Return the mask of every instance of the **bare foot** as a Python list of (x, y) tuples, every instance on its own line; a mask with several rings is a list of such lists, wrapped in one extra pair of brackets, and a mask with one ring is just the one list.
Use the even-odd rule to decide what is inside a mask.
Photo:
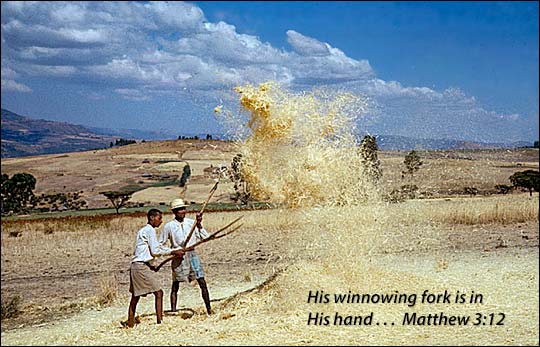
[(135, 323), (131, 323), (127, 321), (122, 321), (120, 322), (122, 326), (122, 327), (127, 328), (133, 328), (134, 324)]
[(121, 321), (120, 324), (121, 322), (122, 327), (127, 328), (133, 328), (135, 325), (140, 323), (140, 319), (137, 315), (137, 317), (135, 317), (134, 321), (130, 322), (129, 319), (125, 321)]

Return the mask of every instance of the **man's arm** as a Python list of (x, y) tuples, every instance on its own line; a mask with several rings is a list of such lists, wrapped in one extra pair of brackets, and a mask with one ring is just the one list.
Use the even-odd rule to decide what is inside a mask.
[(150, 230), (152, 231), (148, 231), (147, 236), (148, 240), (148, 244), (150, 252), (153, 257), (164, 256), (171, 254), (174, 250), (164, 245), (162, 245), (157, 239), (156, 234), (154, 229)]
[(195, 220), (196, 226), (198, 239), (201, 240), (208, 238), (209, 236), (208, 232), (206, 231), (202, 225), (202, 214), (198, 213), (197, 212), (196, 218), (196, 222)]
[(169, 238), (170, 231), (169, 230), (169, 223), (167, 223), (164, 228), (159, 238), (159, 242), (161, 246), (165, 246), (167, 245), (167, 241)]

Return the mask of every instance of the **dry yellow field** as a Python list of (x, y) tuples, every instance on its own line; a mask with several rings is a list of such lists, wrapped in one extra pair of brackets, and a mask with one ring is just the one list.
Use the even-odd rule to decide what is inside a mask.
[[(457, 344), (538, 345), (538, 196), (530, 197), (526, 193), (500, 197), (409, 201), (401, 204), (380, 204), (351, 207), (287, 209), (206, 214), (204, 224), (213, 231), (239, 215), (244, 215), (242, 230), (228, 237), (201, 247), (200, 254), (205, 266), (215, 314), (206, 317), (197, 288), (189, 285), (181, 289), (181, 307), (187, 312), (194, 310), (195, 315), (189, 319), (167, 312), (162, 325), (156, 325), (152, 297), (143, 298), (137, 312), (142, 323), (127, 331), (121, 324), (127, 317), (128, 291), (128, 268), (134, 232), (144, 224), (144, 217), (108, 216), (85, 220), (48, 220), (20, 222), (4, 222), (2, 226), (2, 296), (22, 295), (22, 316), (2, 322), (2, 345), (138, 345), (142, 344), (177, 345), (209, 344), (218, 345), (269, 344), (299, 345), (328, 344), (362, 345), (366, 344), (421, 345)], [(417, 303), (412, 307), (404, 303), (335, 304), (307, 303), (308, 292), (318, 290), (327, 293), (397, 293), (421, 295), (426, 289), (431, 293), (449, 293), (482, 294), (482, 303)], [(401, 325), (406, 313), (471, 316), (467, 326), (423, 326)], [(307, 324), (309, 313), (333, 316), (336, 312), (342, 315), (365, 316), (373, 312), (373, 325), (345, 326), (316, 326)], [(113, 302), (105, 306), (97, 304), (104, 292), (99, 282), (112, 277), (117, 295)], [(498, 323), (504, 314), (503, 325), (473, 325), (477, 312), (487, 315), (493, 313)], [(165, 294), (164, 306), (168, 308), (169, 269), (159, 271)], [(11, 237), (10, 232), (21, 232), (20, 237)], [(255, 290), (233, 296), (251, 288)], [(270, 276), (270, 281), (260, 286)]]
[(380, 158), (383, 171), (383, 180), (388, 186), (396, 188), (403, 184), (412, 183), (417, 185), (420, 192), (428, 192), (436, 196), (448, 196), (458, 194), (463, 194), (464, 187), (475, 187), (482, 193), (495, 192), (495, 185), (500, 184), (511, 185), (508, 179), (514, 172), (530, 169), (539, 170), (538, 149), (523, 149), (502, 150), (454, 151), (417, 151), (423, 163), (419, 170), (412, 179), (401, 179), (401, 173), (403, 166), (403, 159), (407, 152), (382, 152)]

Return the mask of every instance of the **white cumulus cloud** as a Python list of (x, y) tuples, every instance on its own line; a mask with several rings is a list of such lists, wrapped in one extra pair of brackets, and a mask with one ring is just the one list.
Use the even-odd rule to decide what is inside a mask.
[(220, 95), (225, 90), (231, 91), (234, 85), (275, 80), (291, 88), (302, 89), (325, 85), (348, 89), (369, 96), (372, 101), (373, 119), (369, 125), (380, 132), (420, 136), (424, 133), (434, 137), (470, 137), (489, 140), (500, 137), (519, 136), (519, 131), (523, 129), (522, 118), (516, 113), (505, 115), (486, 110), (472, 96), (468, 96), (458, 88), (437, 91), (423, 86), (403, 86), (400, 82), (378, 79), (368, 60), (351, 58), (340, 49), (291, 29), (284, 33), (292, 50), (279, 49), (253, 35), (239, 33), (233, 25), (220, 21), (216, 23), (208, 22), (202, 10), (194, 4), (182, 2), (19, 2), (1, 2), (2, 48), (2, 90), (26, 92), (32, 89), (16, 80), (24, 73), (25, 78), (52, 78), (56, 81), (85, 82), (100, 85), (99, 96), (108, 88), (112, 95), (135, 101), (143, 101), (163, 95), (187, 93), (198, 99), (212, 100), (209, 95)]
[(330, 50), (328, 45), (321, 42), (313, 38), (308, 37), (301, 34), (293, 30), (288, 30), (286, 33), (288, 42), (292, 47), (296, 53), (306, 56), (325, 56), (330, 55)]
[(6, 91), (26, 92), (30, 92), (33, 90), (32, 89), (25, 85), (17, 82), (13, 80), (5, 79), (1, 79), (1, 90)]

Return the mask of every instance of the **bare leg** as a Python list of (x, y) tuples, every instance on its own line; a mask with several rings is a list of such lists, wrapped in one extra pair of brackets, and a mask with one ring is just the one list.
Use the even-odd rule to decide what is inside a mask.
[(158, 291), (154, 292), (155, 298), (155, 307), (157, 320), (157, 324), (160, 324), (162, 320), (163, 316), (163, 292), (161, 289)]
[(173, 283), (171, 289), (170, 297), (171, 309), (172, 312), (176, 312), (177, 298), (177, 293), (179, 289), (179, 281), (173, 281)]
[(207, 312), (209, 315), (212, 314), (211, 309), (209, 293), (207, 287), (207, 285), (204, 278), (199, 278), (197, 280), (200, 287), (202, 296), (206, 307)]
[(131, 328), (134, 327), (135, 323), (135, 317), (136, 307), (140, 297), (136, 296), (133, 295), (135, 294), (132, 294), (128, 311), (128, 319), (127, 326)]

